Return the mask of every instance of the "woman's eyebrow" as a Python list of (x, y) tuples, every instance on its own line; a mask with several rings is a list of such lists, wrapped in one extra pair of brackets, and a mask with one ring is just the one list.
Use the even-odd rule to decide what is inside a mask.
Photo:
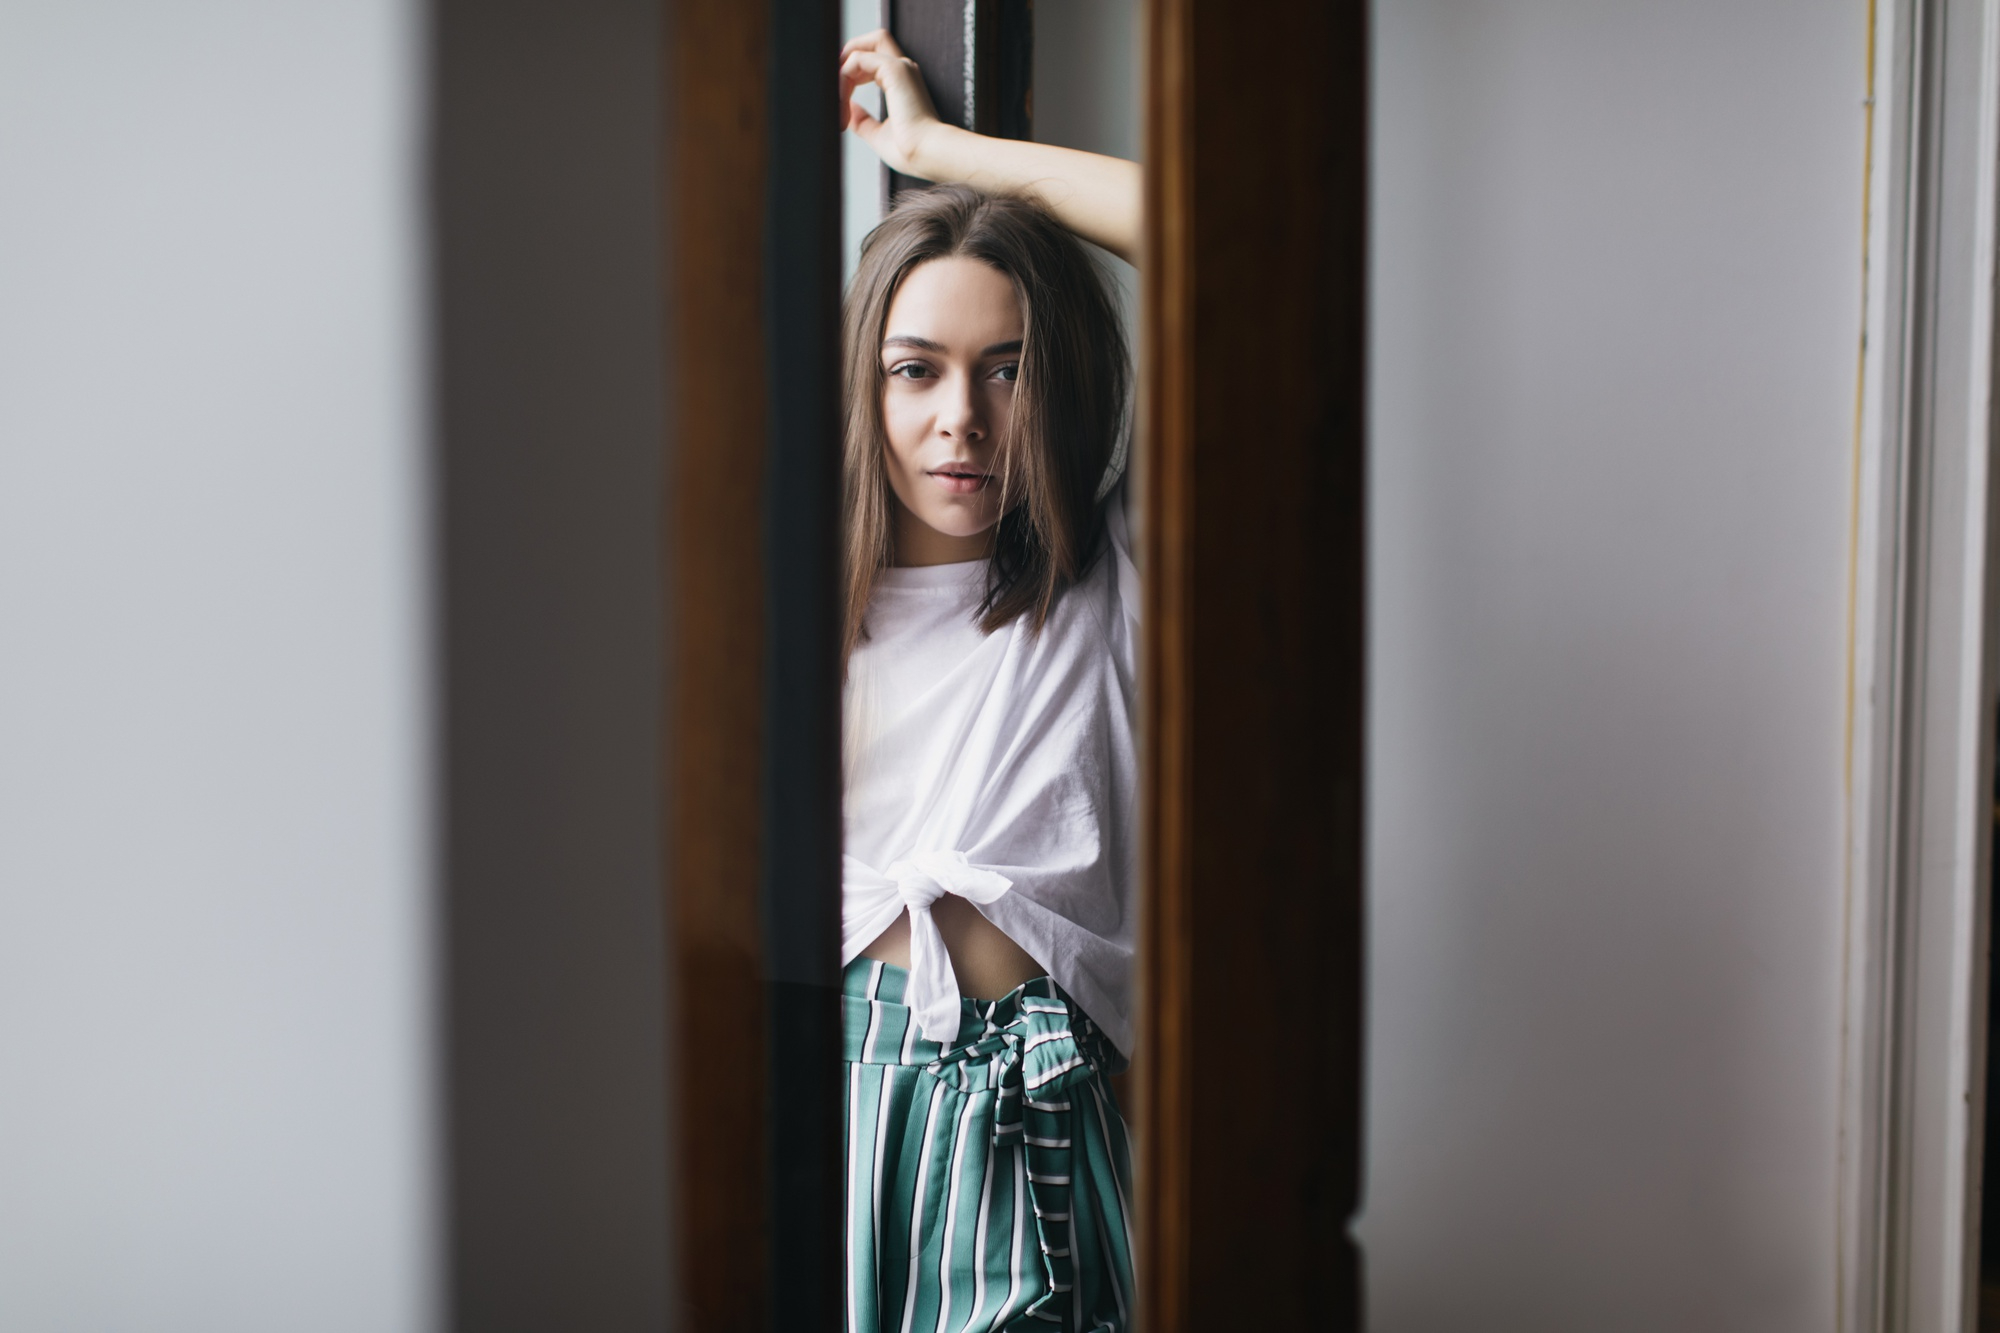
[[(942, 343), (916, 335), (897, 334), (884, 337), (883, 347), (902, 346), (943, 355), (949, 351)], [(981, 356), (988, 356), (1017, 353), (1022, 349), (1022, 340), (1016, 339), (987, 346), (982, 352)]]

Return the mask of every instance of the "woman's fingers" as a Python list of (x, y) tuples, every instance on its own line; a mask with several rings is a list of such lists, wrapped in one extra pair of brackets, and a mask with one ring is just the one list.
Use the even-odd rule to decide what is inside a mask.
[(855, 52), (844, 56), (839, 73), (839, 96), (843, 111), (843, 124), (848, 123), (848, 109), (855, 107), (854, 94), (861, 87), (875, 82), (880, 57), (866, 52)]
[[(887, 32), (879, 30), (853, 39), (843, 47), (840, 71), (843, 128), (856, 133), (894, 170), (916, 175), (912, 165), (928, 133), (939, 124), (926, 87), (915, 62), (908, 59)], [(877, 118), (854, 101), (854, 92), (868, 82), (880, 88), (883, 101), (883, 115)]]
[(843, 61), (851, 53), (857, 50), (866, 50), (896, 58), (902, 58), (904, 53), (891, 34), (884, 29), (879, 29), (853, 37), (844, 45), (841, 54)]
[(907, 85), (914, 81), (918, 88), (923, 87), (916, 75), (916, 64), (904, 57), (866, 50), (858, 50), (845, 55), (840, 72), (842, 87), (850, 93), (852, 89), (866, 83), (874, 82), (883, 88), (885, 95), (908, 92)]
[(840, 98), (843, 108), (843, 124), (849, 124), (848, 107), (869, 114), (854, 101), (854, 94), (860, 87), (872, 84), (882, 89), (884, 115), (899, 115), (908, 102), (907, 95), (898, 95), (891, 87), (901, 76), (901, 71), (891, 68), (899, 59), (868, 51), (856, 51), (845, 56), (840, 71)]
[(862, 85), (873, 81), (873, 71), (864, 72), (853, 59), (851, 53), (844, 51), (839, 73), (839, 100), (843, 109), (842, 116), (843, 124), (847, 124), (847, 110), (851, 105), (854, 92)]
[(902, 56), (857, 49), (844, 59), (840, 74), (843, 100), (851, 99), (853, 89), (871, 81), (883, 90), (885, 115), (893, 120), (901, 120), (913, 132), (936, 118), (925, 86), (915, 63)]
[(881, 129), (881, 123), (864, 108), (857, 104), (849, 103), (847, 110), (847, 117), (843, 128), (854, 133), (867, 144), (881, 154), (884, 146), (877, 144), (877, 137)]
[(843, 54), (839, 73), (842, 98), (850, 97), (855, 89), (864, 84), (874, 81), (883, 57), (871, 52), (857, 51)]
[[(857, 134), (892, 170), (907, 171), (909, 167), (907, 147), (901, 140), (918, 127), (914, 115), (905, 123), (903, 109), (908, 99), (895, 97), (886, 83), (899, 76), (890, 66), (909, 63), (870, 51), (851, 52), (842, 63), (841, 74), (843, 105), (843, 128)], [(885, 110), (894, 123), (893, 132), (885, 133), (884, 123), (853, 98), (853, 90), (869, 82), (883, 87)]]

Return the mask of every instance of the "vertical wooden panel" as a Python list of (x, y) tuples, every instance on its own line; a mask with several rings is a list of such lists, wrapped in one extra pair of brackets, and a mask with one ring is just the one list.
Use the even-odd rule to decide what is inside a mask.
[(1193, 1065), (1192, 808), (1191, 566), (1193, 383), (1191, 215), (1192, 65), (1187, 0), (1158, 0), (1149, 10), (1145, 31), (1147, 169), (1140, 344), (1138, 470), (1146, 509), (1143, 522), (1142, 799), (1143, 874), (1139, 1046), (1134, 1063), (1137, 1197), (1135, 1255), (1142, 1326), (1174, 1333), (1189, 1329)]
[(839, 900), (838, 403), (839, 170), (836, 0), (679, 0), (669, 5), (667, 306), (669, 371), (669, 867), (676, 983), (680, 1277), (694, 1326), (702, 1331), (833, 1326), (840, 1304)]
[(1142, 398), (1148, 588), (1145, 716), (1148, 885), (1140, 1077), (1140, 1277), (1145, 1326), (1153, 1333), (1232, 1327), (1347, 1329), (1359, 1326), (1359, 1264), (1346, 1230), (1358, 1194), (1362, 887), (1366, 13), (1362, 0), (1152, 0), (1147, 23), (1148, 202)]
[(679, 1273), (684, 1301), (699, 1331), (764, 1328), (766, 1251), (765, 1022), (759, 913), (764, 616), (762, 526), (765, 434), (763, 282), (769, 38), (767, 5), (736, 0), (675, 0), (667, 5), (665, 131), (668, 156), (666, 289), (668, 368), (667, 576), (670, 602), (666, 852), (675, 988)]

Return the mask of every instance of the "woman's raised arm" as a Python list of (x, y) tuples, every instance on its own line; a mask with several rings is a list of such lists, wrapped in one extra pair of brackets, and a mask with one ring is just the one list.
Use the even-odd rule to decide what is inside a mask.
[[(909, 176), (1026, 196), (1046, 207), (1072, 232), (1136, 264), (1141, 226), (1141, 175), (1139, 165), (1122, 159), (1028, 141), (987, 137), (941, 122), (936, 115), (916, 65), (906, 57), (886, 30), (853, 38), (842, 50), (840, 75), (845, 127), (866, 141), (890, 168)], [(854, 89), (871, 82), (882, 88), (886, 117), (879, 120), (853, 101)]]

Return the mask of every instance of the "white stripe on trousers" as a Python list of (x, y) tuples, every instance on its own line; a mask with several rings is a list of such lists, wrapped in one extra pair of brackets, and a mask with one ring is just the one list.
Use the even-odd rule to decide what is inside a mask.
[(966, 1098), (957, 1124), (945, 1212), (944, 1232), (939, 1265), (940, 1305), (934, 1333), (945, 1333), (950, 1310), (953, 1287), (951, 1279), (957, 1221), (959, 1193), (961, 1184), (966, 1146), (971, 1136), (968, 1127), (976, 1104), (971, 1098)]
[(930, 1155), (935, 1136), (938, 1107), (945, 1091), (945, 1085), (941, 1081), (934, 1086), (927, 1112), (914, 1191), (907, 1266), (907, 1287), (905, 1307), (900, 1327), (902, 1333), (914, 1333), (912, 1328), (919, 1285), (921, 1236), (930, 1165)]

